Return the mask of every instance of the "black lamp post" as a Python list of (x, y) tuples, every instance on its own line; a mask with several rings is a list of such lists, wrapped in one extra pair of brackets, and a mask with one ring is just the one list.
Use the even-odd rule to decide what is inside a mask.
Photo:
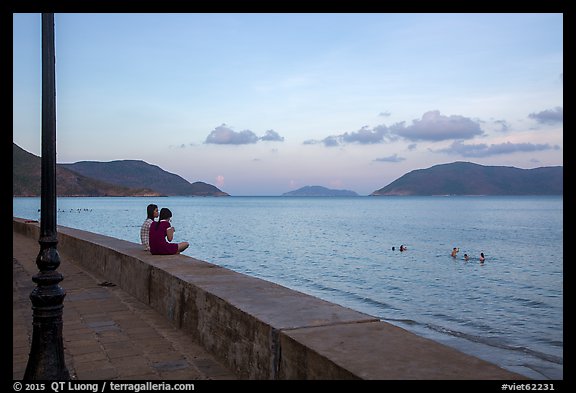
[(58, 284), (64, 277), (56, 270), (61, 263), (57, 249), (56, 208), (56, 106), (55, 71), (54, 13), (43, 13), (42, 18), (42, 139), (41, 194), (40, 252), (35, 260), (40, 271), (31, 279), (38, 285), (30, 295), (33, 312), (33, 326), (32, 343), (24, 379), (29, 380), (69, 380), (70, 376), (65, 364), (62, 331), (63, 302), (66, 292)]

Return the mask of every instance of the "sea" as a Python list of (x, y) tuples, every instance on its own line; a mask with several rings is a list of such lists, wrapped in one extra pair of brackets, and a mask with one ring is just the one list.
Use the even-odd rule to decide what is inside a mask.
[[(139, 243), (139, 229), (146, 216), (146, 207), (150, 202), (173, 212), (172, 223), (176, 230), (173, 242), (187, 241), (191, 244), (184, 254), (242, 273), (273, 282), (364, 313), (536, 380), (563, 380), (563, 196), (504, 196), (292, 197), (274, 196), (266, 197), (232, 196), (225, 197), (58, 197), (57, 202), (57, 224)], [(40, 198), (13, 198), (13, 216), (33, 220), (40, 220)], [(456, 258), (449, 256), (454, 246), (460, 250)], [(485, 253), (485, 262), (480, 264), (479, 253)], [(398, 251), (403, 244), (407, 251)]]

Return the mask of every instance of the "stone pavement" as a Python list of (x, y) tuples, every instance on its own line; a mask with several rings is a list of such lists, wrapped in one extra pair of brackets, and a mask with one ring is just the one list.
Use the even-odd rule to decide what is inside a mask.
[[(205, 350), (189, 336), (182, 332), (154, 310), (137, 300), (117, 286), (108, 286), (105, 281), (81, 269), (77, 263), (59, 250), (61, 262), (58, 270), (65, 278), (60, 284), (66, 291), (63, 315), (63, 336), (66, 366), (74, 380), (225, 380), (238, 379), (235, 374)], [(31, 279), (38, 271), (35, 261), (40, 248), (38, 241), (13, 231), (13, 380), (22, 380), (26, 367), (32, 336), (32, 311), (29, 296), (35, 286)]]

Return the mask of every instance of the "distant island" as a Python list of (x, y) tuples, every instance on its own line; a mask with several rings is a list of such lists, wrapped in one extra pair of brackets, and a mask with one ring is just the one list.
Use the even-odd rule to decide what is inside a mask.
[(373, 192), (370, 196), (402, 196), (419, 195), (423, 196), (442, 195), (563, 195), (563, 166), (558, 166), (529, 169), (501, 166), (485, 166), (468, 162), (455, 162), (453, 163), (436, 165), (426, 169), (415, 170), (408, 173), (384, 187)]
[[(84, 161), (71, 164), (56, 164), (57, 196), (177, 196), (230, 196), (214, 186), (203, 182), (190, 183), (181, 177), (163, 170), (159, 167), (139, 160), (120, 160), (108, 162)], [(13, 196), (39, 196), (41, 188), (41, 158), (25, 151), (13, 142)]]
[(305, 197), (314, 196), (320, 196), (324, 197), (329, 196), (329, 197), (348, 196), (359, 196), (356, 192), (348, 190), (341, 190), (331, 189), (320, 186), (306, 186), (296, 190), (284, 193), (282, 196), (307, 196)]

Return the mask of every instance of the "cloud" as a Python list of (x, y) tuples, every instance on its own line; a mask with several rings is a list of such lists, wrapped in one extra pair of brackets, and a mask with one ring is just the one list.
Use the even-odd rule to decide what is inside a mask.
[(341, 134), (340, 139), (345, 143), (373, 144), (380, 143), (386, 140), (394, 139), (394, 137), (390, 132), (387, 126), (383, 125), (379, 125), (371, 129), (367, 126), (362, 127), (361, 129), (356, 132)]
[(421, 120), (414, 120), (412, 125), (405, 127), (404, 122), (398, 123), (390, 127), (390, 131), (395, 134), (409, 140), (416, 140), (439, 141), (453, 139), (471, 139), (484, 133), (480, 127), (479, 123), (468, 118), (457, 115), (447, 116), (441, 115), (439, 111), (435, 110), (424, 113)]
[(549, 150), (558, 150), (561, 148), (557, 145), (552, 146), (548, 144), (516, 143), (509, 142), (498, 144), (493, 144), (489, 145), (485, 144), (473, 144), (467, 145), (459, 141), (453, 143), (449, 148), (441, 149), (434, 151), (437, 152), (451, 154), (455, 153), (465, 157), (483, 157), (520, 152), (529, 152)]
[(229, 128), (224, 124), (216, 128), (210, 133), (206, 139), (205, 143), (214, 144), (231, 144), (233, 145), (250, 144), (256, 143), (258, 141), (258, 137), (250, 130), (245, 130), (240, 132), (236, 132)]
[(405, 160), (405, 158), (401, 157), (400, 157), (396, 154), (394, 154), (394, 155), (386, 157), (377, 158), (372, 161), (379, 162), (400, 162)]
[[(413, 124), (409, 126), (405, 126), (405, 122), (397, 123), (389, 127), (384, 124), (379, 125), (373, 128), (366, 126), (355, 132), (347, 132), (343, 134), (329, 136), (320, 141), (316, 140), (308, 140), (302, 143), (306, 145), (322, 143), (327, 147), (332, 147), (347, 143), (368, 144), (388, 143), (402, 138), (412, 141), (419, 141), (423, 140), (432, 141), (440, 141), (452, 139), (456, 139), (460, 140), (473, 138), (476, 136), (483, 135), (484, 131), (480, 127), (479, 122), (465, 117), (456, 115), (448, 116), (441, 115), (439, 111), (431, 111), (424, 113), (421, 120), (413, 120)], [(504, 130), (504, 124), (501, 125)]]
[(383, 117), (387, 117), (391, 115), (391, 113), (387, 111), (382, 111), (384, 112), (380, 112), (379, 115), (379, 116)]
[(493, 122), (501, 128), (497, 131), (505, 132), (508, 131), (510, 127), (509, 127), (508, 123), (504, 120), (496, 120)]
[(359, 130), (355, 132), (346, 133), (338, 135), (331, 135), (319, 141), (317, 140), (307, 140), (302, 143), (305, 145), (309, 145), (321, 143), (328, 147), (336, 147), (346, 143), (367, 144), (376, 144), (397, 139), (397, 137), (390, 133), (389, 129), (384, 125), (380, 125), (371, 129), (369, 126), (364, 126)]
[(532, 113), (528, 115), (528, 117), (535, 120), (539, 123), (544, 124), (555, 124), (563, 122), (563, 107), (555, 107), (557, 108), (542, 111), (537, 113)]
[(179, 145), (169, 145), (168, 147), (171, 149), (184, 149), (188, 146), (194, 146), (194, 144), (192, 143), (184, 144), (186, 143), (182, 143)]
[(284, 141), (284, 137), (281, 137), (276, 131), (272, 130), (268, 130), (263, 137), (260, 138), (261, 140), (266, 141), (280, 141), (280, 142)]
[(339, 145), (340, 144), (338, 136), (328, 136), (322, 140), (322, 143), (327, 147), (334, 147)]
[(284, 141), (283, 137), (273, 130), (268, 130), (264, 136), (260, 138), (251, 130), (246, 130), (239, 132), (234, 131), (224, 124), (215, 128), (208, 136), (204, 142), (208, 144), (226, 144), (235, 145), (252, 144), (256, 143), (260, 140), (269, 141)]

